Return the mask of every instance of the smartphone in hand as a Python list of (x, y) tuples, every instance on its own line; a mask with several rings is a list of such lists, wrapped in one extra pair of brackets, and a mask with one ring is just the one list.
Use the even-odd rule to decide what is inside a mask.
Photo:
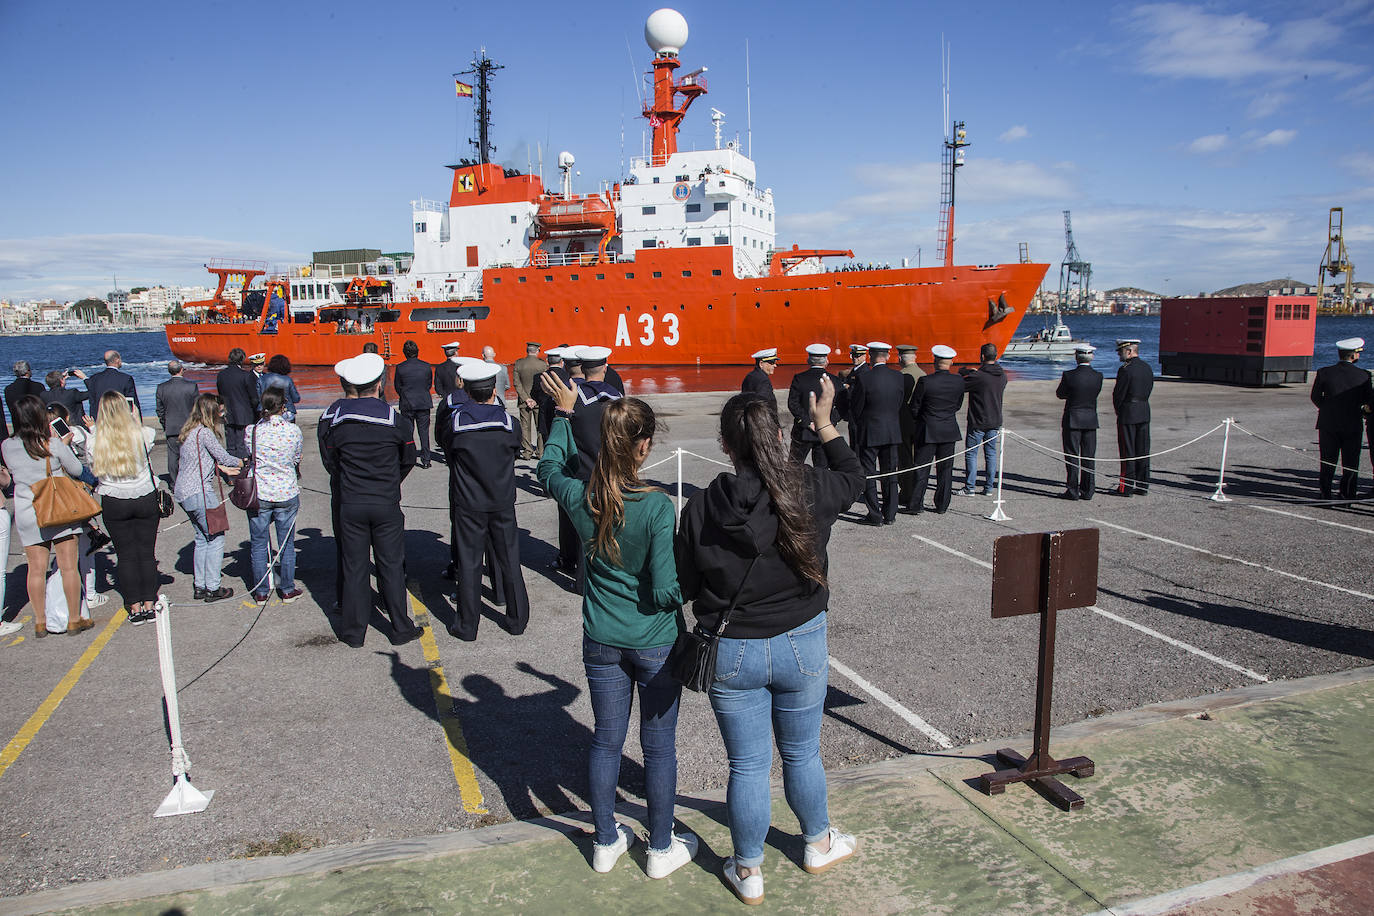
[(55, 418), (50, 422), (50, 427), (54, 435), (60, 438), (64, 438), (70, 434), (71, 430), (67, 423), (60, 418)]

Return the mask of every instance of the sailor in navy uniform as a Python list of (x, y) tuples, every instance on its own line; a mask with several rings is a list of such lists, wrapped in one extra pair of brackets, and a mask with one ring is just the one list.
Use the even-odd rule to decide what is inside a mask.
[(1123, 363), (1117, 373), (1112, 396), (1116, 415), (1122, 482), (1122, 487), (1118, 492), (1121, 496), (1144, 495), (1148, 492), (1150, 472), (1148, 455), (1150, 451), (1150, 415), (1149, 398), (1152, 391), (1154, 376), (1152, 370), (1138, 355), (1139, 339), (1119, 339), (1116, 343), (1118, 355)]
[(809, 454), (814, 467), (821, 469), (828, 468), (828, 461), (810, 414), (810, 397), (813, 393), (819, 400), (822, 377), (829, 377), (837, 397), (831, 412), (830, 424), (837, 424), (841, 418), (838, 394), (841, 390), (841, 381), (827, 371), (830, 351), (829, 344), (816, 343), (806, 346), (808, 368), (797, 373), (790, 383), (788, 397), (788, 408), (793, 418), (791, 437), (791, 459), (803, 464)]
[[(866, 478), (881, 472), (887, 475), (878, 480), (867, 479), (864, 499), (869, 512), (864, 522), (872, 525), (893, 524), (898, 511), (898, 482), (896, 477), (898, 448), (902, 438), (900, 415), (906, 401), (905, 376), (886, 363), (892, 346), (885, 342), (873, 341), (867, 344), (872, 369), (858, 376), (851, 388), (849, 409), (851, 417), (856, 419), (863, 432), (863, 448), (860, 454), (862, 468)], [(879, 482), (882, 494), (881, 507), (879, 503)]]
[(775, 397), (771, 381), (771, 375), (775, 372), (778, 362), (778, 348), (765, 348), (751, 354), (756, 366), (744, 377), (741, 387), (741, 393), (756, 393), (766, 398)]
[(457, 374), (458, 366), (456, 361), (460, 345), (459, 341), (455, 340), (441, 346), (445, 355), (445, 361), (434, 366), (433, 383), (435, 393), (441, 402), (458, 387), (457, 380)]
[(495, 388), (503, 367), (481, 362), (460, 367), (459, 374), (470, 399), (453, 410), (442, 442), (456, 487), (452, 494), (456, 518), (454, 548), (457, 559), (457, 614), (449, 632), (463, 641), (475, 641), (480, 617), (481, 579), (484, 553), (489, 555), (494, 568), (499, 568), (505, 584), (506, 616), (503, 627), (514, 636), (523, 632), (529, 620), (529, 602), (520, 566), (515, 501), (514, 465), (522, 443), (520, 422), (501, 405)]
[[(340, 492), (338, 474), (330, 470), (329, 475), (331, 522), (331, 528), (336, 534), (334, 538), (335, 554), (335, 598), (334, 607), (336, 611), (340, 608), (343, 594), (343, 567), (342, 544), (337, 532), (341, 531), (340, 511)], [(317, 424), (317, 444), (322, 457), (325, 451), (325, 441), (330, 425), (341, 407), (357, 396), (357, 390), (343, 375), (343, 370), (350, 361), (342, 360), (333, 367), (340, 378), (343, 396), (330, 404), (322, 413)]]
[(849, 349), (852, 363), (850, 369), (841, 371), (842, 388), (837, 393), (836, 400), (840, 407), (841, 414), (848, 421), (848, 435), (851, 448), (856, 454), (860, 453), (862, 446), (862, 425), (849, 406), (854, 385), (862, 374), (873, 369), (868, 361), (868, 348), (861, 344), (851, 344)]
[(936, 345), (930, 349), (934, 360), (934, 371), (918, 380), (912, 396), (910, 409), (916, 423), (919, 447), (915, 459), (917, 463), (916, 478), (911, 501), (905, 510), (913, 514), (920, 514), (924, 507), (924, 497), (933, 460), (936, 474), (935, 512), (946, 513), (952, 497), (953, 459), (957, 444), (962, 438), (956, 416), (963, 403), (965, 390), (964, 380), (949, 370), (957, 353), (946, 345)]
[(1097, 403), (1103, 384), (1103, 374), (1091, 367), (1095, 347), (1083, 342), (1075, 347), (1076, 367), (1063, 373), (1055, 395), (1065, 401), (1061, 424), (1066, 470), (1066, 489), (1059, 497), (1070, 500), (1092, 500), (1094, 492), (1095, 458), (1098, 427)]
[(338, 475), (340, 492), (340, 526), (334, 534), (342, 541), (344, 580), (339, 639), (355, 649), (363, 645), (374, 601), (369, 579), (369, 558), (375, 562), (381, 602), (392, 623), (392, 643), (399, 646), (420, 637), (422, 631), (409, 616), (405, 580), (405, 520), (400, 505), (402, 480), (417, 463), (413, 427), (397, 410), (377, 396), (386, 366), (380, 355), (366, 353), (341, 363), (341, 375), (358, 389), (358, 397), (340, 403), (323, 436), (322, 459), (327, 471)]
[(1361, 338), (1355, 337), (1337, 341), (1339, 362), (1317, 370), (1310, 396), (1318, 411), (1317, 424), (1321, 464), (1319, 475), (1320, 494), (1323, 499), (1333, 499), (1332, 486), (1338, 458), (1342, 469), (1338, 493), (1342, 499), (1354, 499), (1357, 495), (1361, 442), (1361, 421), (1371, 409), (1371, 374), (1355, 365), (1366, 342)]

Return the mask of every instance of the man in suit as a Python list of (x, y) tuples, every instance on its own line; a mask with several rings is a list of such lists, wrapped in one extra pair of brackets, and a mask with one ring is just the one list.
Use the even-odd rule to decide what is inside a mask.
[(175, 487), (179, 469), (180, 431), (188, 419), (199, 393), (198, 384), (183, 376), (183, 365), (177, 360), (172, 360), (166, 365), (170, 378), (157, 386), (155, 404), (156, 414), (165, 434), (169, 478)]
[(445, 356), (444, 361), (434, 366), (433, 379), (434, 391), (441, 402), (458, 388), (457, 375), (458, 366), (456, 360), (460, 346), (460, 342), (455, 340), (441, 346)]
[(432, 384), (434, 369), (430, 364), (418, 358), (419, 351), (418, 344), (412, 339), (407, 339), (401, 347), (405, 359), (393, 369), (393, 386), (398, 399), (398, 407), (401, 415), (412, 423), (418, 440), (418, 466), (424, 470), (431, 466), (430, 430), (429, 426), (432, 407)]
[(237, 457), (246, 459), (250, 456), (245, 444), (245, 429), (256, 421), (258, 406), (257, 381), (255, 373), (244, 365), (246, 354), (242, 348), (236, 347), (228, 353), (228, 366), (219, 372), (216, 378), (217, 392), (225, 407), (225, 426), (226, 450)]
[[(81, 423), (86, 415), (84, 403), (89, 397), (88, 391), (65, 387), (65, 382), (69, 375), (67, 370), (52, 370), (44, 378), (49, 389), (41, 396), (45, 403), (49, 405), (56, 403), (64, 406), (73, 423)], [(71, 377), (83, 380), (87, 377), (78, 369), (71, 369)]]
[[(820, 399), (822, 377), (828, 377), (837, 395), (841, 388), (841, 382), (827, 371), (830, 349), (829, 344), (815, 343), (806, 347), (808, 367), (794, 375), (789, 387), (788, 408), (794, 420), (791, 433), (791, 458), (799, 463), (804, 463), (809, 455), (815, 468), (822, 469), (828, 467), (828, 460), (810, 414), (810, 397), (813, 393)], [(831, 411), (830, 424), (835, 425), (842, 419), (839, 406), (835, 403)]]
[(935, 512), (946, 513), (952, 496), (953, 459), (957, 444), (962, 439), (956, 415), (964, 401), (965, 385), (961, 377), (949, 371), (957, 354), (951, 347), (936, 344), (931, 351), (934, 358), (934, 371), (918, 380), (910, 406), (917, 428), (917, 440), (920, 444), (915, 459), (917, 464), (916, 479), (911, 500), (904, 510), (912, 514), (920, 514), (924, 508), (924, 498), (932, 463), (936, 472)]
[(1066, 489), (1059, 497), (1070, 500), (1091, 500), (1094, 494), (1095, 454), (1098, 427), (1097, 403), (1103, 384), (1103, 374), (1091, 367), (1095, 347), (1085, 342), (1075, 347), (1076, 367), (1063, 373), (1055, 395), (1065, 402), (1061, 424), (1063, 449), (1066, 456)]
[(91, 420), (98, 420), (98, 405), (100, 399), (106, 391), (114, 391), (127, 398), (131, 399), (136, 416), (141, 416), (141, 405), (138, 398), (135, 382), (131, 375), (121, 371), (122, 359), (118, 351), (112, 349), (106, 351), (104, 355), (105, 368), (86, 379), (86, 385), (89, 395)]
[(901, 440), (901, 422), (898, 416), (903, 408), (905, 392), (905, 377), (886, 363), (892, 347), (884, 341), (874, 341), (867, 344), (872, 369), (862, 374), (851, 388), (850, 412), (863, 430), (863, 447), (859, 457), (866, 478), (880, 472), (886, 475), (881, 478), (881, 508), (878, 500), (879, 480), (867, 479), (864, 499), (869, 511), (864, 521), (871, 525), (893, 524), (898, 511), (896, 474), (898, 447)]
[(857, 454), (862, 451), (862, 429), (857, 418), (848, 407), (853, 386), (861, 374), (872, 370), (868, 360), (868, 351), (866, 346), (859, 344), (850, 344), (851, 367), (838, 373), (843, 385), (836, 395), (836, 402), (842, 415), (848, 422), (848, 436), (851, 448)]
[(490, 346), (484, 346), (482, 350), (482, 360), (488, 364), (498, 366), (502, 373), (497, 377), (496, 388), (496, 395), (499, 403), (504, 407), (506, 398), (510, 387), (510, 373), (506, 366), (497, 362), (495, 349)]
[(1117, 418), (1118, 443), (1121, 462), (1122, 486), (1119, 492), (1121, 496), (1144, 495), (1148, 492), (1149, 480), (1150, 422), (1149, 398), (1152, 390), (1154, 378), (1152, 370), (1139, 356), (1138, 349), (1140, 341), (1136, 339), (1117, 340), (1117, 349), (1122, 365), (1117, 374), (1113, 391), (1113, 403)]
[(898, 345), (899, 370), (904, 377), (904, 390), (903, 407), (899, 414), (902, 436), (902, 440), (898, 447), (898, 467), (905, 469), (898, 477), (898, 500), (900, 505), (908, 505), (915, 484), (914, 459), (917, 446), (915, 433), (916, 429), (915, 421), (910, 411), (910, 405), (917, 383), (926, 373), (917, 365), (916, 356), (918, 349), (914, 344)]
[(753, 353), (751, 358), (755, 360), (755, 366), (745, 377), (741, 386), (741, 393), (748, 393), (753, 392), (765, 397), (775, 397), (771, 381), (771, 376), (776, 370), (778, 362), (778, 352), (776, 347), (759, 350)]
[(519, 409), (519, 414), (522, 437), (520, 457), (526, 459), (538, 458), (542, 453), (542, 440), (539, 434), (538, 421), (537, 377), (549, 369), (549, 364), (539, 357), (540, 344), (536, 342), (526, 342), (526, 355), (513, 364), (514, 382)]
[(1333, 499), (1332, 487), (1336, 464), (1339, 458), (1342, 471), (1338, 494), (1341, 499), (1356, 499), (1361, 445), (1362, 421), (1369, 413), (1374, 396), (1371, 390), (1371, 374), (1355, 365), (1364, 346), (1363, 338), (1354, 337), (1337, 341), (1338, 362), (1317, 371), (1311, 393), (1311, 400), (1318, 409), (1317, 425), (1320, 457), (1319, 486), (1322, 499)]
[(22, 398), (30, 395), (37, 396), (42, 400), (46, 391), (43, 385), (31, 379), (32, 371), (29, 362), (25, 360), (18, 360), (13, 365), (15, 380), (4, 389), (4, 396), (12, 421), (15, 414), (15, 405)]
[(966, 422), (965, 483), (960, 495), (973, 496), (977, 488), (978, 456), (980, 448), (984, 455), (985, 477), (981, 493), (988, 496), (992, 485), (1000, 447), (999, 434), (1003, 420), (1003, 399), (1008, 379), (998, 363), (996, 346), (985, 342), (980, 349), (980, 365), (975, 371), (964, 367), (959, 373), (964, 379), (968, 403)]

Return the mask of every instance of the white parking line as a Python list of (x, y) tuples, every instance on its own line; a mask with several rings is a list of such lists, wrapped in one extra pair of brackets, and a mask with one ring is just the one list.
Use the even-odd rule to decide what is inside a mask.
[[(1107, 611), (1095, 605), (1088, 609), (1105, 618), (1126, 626), (1173, 646), (1239, 673), (1256, 681), (1267, 682), (1268, 678), (1264, 675), (1214, 655), (1198, 647), (1166, 635), (1122, 616)], [(992, 569), (992, 564), (920, 535), (911, 535), (915, 539), (988, 569)]]
[(1324, 519), (1315, 518), (1297, 513), (1265, 506), (1241, 504), (1246, 508), (1282, 515), (1352, 531), (1368, 534), (1374, 534), (1374, 529), (1371, 529)]
[(1150, 534), (1093, 518), (1087, 518), (1091, 522), (1164, 543), (1254, 568), (1260, 569), (1295, 580), (1316, 585), (1369, 600), (1374, 600), (1374, 595), (1313, 579), (1255, 562), (1214, 552), (1209, 550), (1159, 536)]
[(831, 656), (829, 657), (830, 666), (865, 692), (869, 694), (942, 748), (947, 749), (953, 746), (951, 739), (916, 715), (883, 691)]

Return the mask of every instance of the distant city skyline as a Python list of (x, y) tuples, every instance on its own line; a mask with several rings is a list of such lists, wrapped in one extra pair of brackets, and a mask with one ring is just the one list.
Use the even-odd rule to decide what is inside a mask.
[[(999, 2), (961, 7), (866, 2), (727, 4), (713, 1), (676, 4), (692, 30), (681, 56), (686, 70), (706, 66), (710, 92), (688, 112), (683, 147), (712, 145), (711, 107), (726, 112), (725, 135), (752, 151), (761, 185), (774, 189), (779, 246), (852, 248), (859, 262), (934, 264), (942, 122), (939, 76), (941, 32), (952, 46), (952, 116), (966, 122), (972, 144), (958, 176), (957, 263), (1013, 262), (1023, 241), (1055, 287), (1064, 250), (1062, 210), (1071, 210), (1076, 243), (1099, 289), (1133, 285), (1175, 296), (1282, 277), (1315, 284), (1331, 206), (1344, 206), (1345, 236), (1358, 281), (1374, 274), (1374, 0), (1350, 0), (1313, 12), (1274, 2), (1025, 5)], [(577, 12), (539, 0), (510, 17), (474, 16), (464, 6), (385, 10), (353, 0), (285, 5), (243, 0), (230, 9), (153, 1), (129, 7), (12, 0), (0, 7), (0, 66), (12, 132), (0, 155), (8, 181), (0, 216), (0, 299), (104, 297), (112, 285), (205, 285), (204, 263), (215, 256), (300, 265), (317, 249), (410, 250), (410, 199), (448, 199), (448, 163), (469, 152), (473, 101), (455, 98), (452, 79), (481, 47), (506, 67), (493, 77), (493, 135), (499, 161), (556, 179), (559, 150), (575, 153), (582, 193), (623, 176), (625, 160), (641, 153), (640, 81), (650, 59), (641, 28), (657, 3)], [(270, 25), (244, 34), (242, 22)]]

